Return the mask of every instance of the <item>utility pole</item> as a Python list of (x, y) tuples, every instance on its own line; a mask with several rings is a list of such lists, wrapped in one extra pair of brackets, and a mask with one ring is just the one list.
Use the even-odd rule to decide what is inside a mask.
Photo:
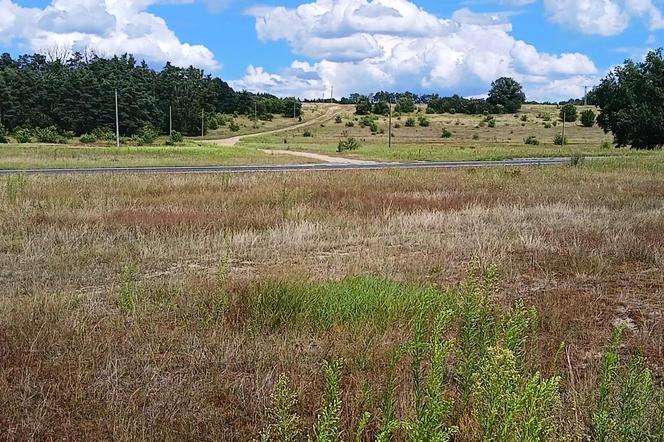
[(202, 109), (201, 114), (201, 137), (205, 136), (204, 135), (204, 109)]
[(565, 132), (566, 116), (565, 111), (563, 111), (562, 134), (562, 141), (561, 145), (564, 149), (566, 140), (565, 137)]
[(117, 89), (115, 89), (115, 113), (116, 133), (116, 147), (119, 148), (120, 146), (119, 124), (118, 105), (118, 96)]
[(392, 106), (391, 99), (388, 98), (389, 113), (388, 126), (388, 148), (392, 149), (391, 148), (392, 142), (391, 137), (392, 139)]
[(254, 103), (254, 128), (256, 128), (258, 127), (257, 112), (257, 104), (255, 100)]
[(584, 86), (584, 106), (587, 106), (587, 94), (588, 86)]
[(335, 86), (331, 85), (331, 89), (330, 104), (334, 103), (333, 102), (333, 99), (334, 87)]
[(172, 135), (173, 131), (172, 124), (172, 108), (169, 104), (169, 136)]

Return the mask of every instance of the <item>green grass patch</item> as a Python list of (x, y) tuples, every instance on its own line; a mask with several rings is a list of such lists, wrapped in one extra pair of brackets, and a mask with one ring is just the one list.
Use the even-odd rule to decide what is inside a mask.
[(309, 282), (303, 283), (281, 282), (268, 283), (260, 287), (251, 303), (251, 321), (254, 325), (271, 329), (297, 326), (324, 329), (336, 326), (356, 327), (361, 326), (384, 328), (407, 322), (421, 313), (435, 311), (446, 304), (447, 300), (441, 293), (430, 287), (401, 284), (376, 277), (354, 277), (336, 281), (320, 283)]

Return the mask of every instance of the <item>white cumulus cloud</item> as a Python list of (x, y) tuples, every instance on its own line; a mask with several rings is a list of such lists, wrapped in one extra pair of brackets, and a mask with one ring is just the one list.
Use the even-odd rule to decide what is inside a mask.
[[(265, 90), (281, 95), (298, 95), (313, 99), (328, 93), (333, 84), (337, 96), (354, 92), (367, 92), (382, 89), (400, 90), (415, 89), (476, 95), (486, 92), (491, 81), (501, 76), (512, 76), (523, 83), (529, 96), (536, 98), (556, 98), (568, 95), (576, 86), (554, 90), (549, 84), (575, 84), (591, 81), (597, 73), (597, 68), (587, 56), (578, 53), (548, 54), (513, 36), (507, 14), (477, 14), (468, 9), (457, 10), (450, 18), (440, 18), (419, 7), (409, 0), (317, 0), (294, 8), (278, 7), (250, 8), (249, 13), (255, 17), (257, 34), (263, 41), (286, 40), (295, 53), (307, 57), (310, 61), (297, 61), (279, 73), (268, 73), (260, 67), (251, 66), (244, 77), (231, 83), (236, 87), (251, 90)], [(514, 4), (529, 3), (518, 1)]]
[(569, 26), (583, 33), (604, 36), (618, 35), (627, 29), (633, 19), (637, 18), (646, 19), (649, 30), (654, 31), (664, 29), (664, 18), (658, 7), (650, 0), (544, 0), (544, 6), (550, 21)]
[(221, 66), (211, 51), (205, 46), (182, 42), (168, 26), (164, 19), (146, 10), (148, 7), (157, 3), (188, 3), (190, 0), (54, 0), (44, 8), (25, 8), (9, 0), (0, 0), (0, 41), (7, 43), (15, 40), (35, 51), (47, 50), (56, 46), (76, 49), (87, 48), (105, 55), (132, 53), (139, 58), (143, 58), (151, 62), (160, 62), (170, 61), (174, 64), (182, 66), (194, 65), (205, 69), (216, 69)]

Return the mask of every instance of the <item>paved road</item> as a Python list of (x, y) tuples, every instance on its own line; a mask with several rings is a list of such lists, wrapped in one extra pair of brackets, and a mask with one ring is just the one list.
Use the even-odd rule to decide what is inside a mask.
[(441, 169), (464, 168), (495, 167), (499, 166), (506, 167), (542, 166), (564, 165), (569, 163), (570, 158), (533, 158), (531, 159), (518, 159), (495, 161), (424, 162), (396, 163), (356, 164), (327, 163), (323, 164), (298, 164), (242, 166), (148, 167), (111, 167), (89, 168), (32, 169), (16, 170), (0, 170), (0, 175), (21, 174), (65, 175), (84, 174), (176, 174), (245, 173), (276, 172), (322, 171), (359, 170), (414, 169)]

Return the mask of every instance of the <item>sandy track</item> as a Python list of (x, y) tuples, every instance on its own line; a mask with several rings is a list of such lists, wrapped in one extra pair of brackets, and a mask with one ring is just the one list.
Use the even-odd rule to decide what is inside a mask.
[(343, 108), (340, 106), (330, 106), (325, 113), (311, 120), (294, 125), (286, 127), (263, 132), (256, 133), (237, 136), (229, 138), (209, 140), (202, 140), (203, 142), (211, 144), (226, 146), (234, 146), (242, 139), (284, 132), (310, 126), (319, 123), (323, 123), (330, 120), (340, 113)]
[(262, 152), (272, 155), (287, 155), (308, 158), (324, 162), (336, 164), (343, 164), (366, 165), (377, 164), (376, 161), (363, 160), (351, 159), (347, 158), (330, 156), (321, 154), (307, 152), (284, 150), (275, 150), (261, 149)]

